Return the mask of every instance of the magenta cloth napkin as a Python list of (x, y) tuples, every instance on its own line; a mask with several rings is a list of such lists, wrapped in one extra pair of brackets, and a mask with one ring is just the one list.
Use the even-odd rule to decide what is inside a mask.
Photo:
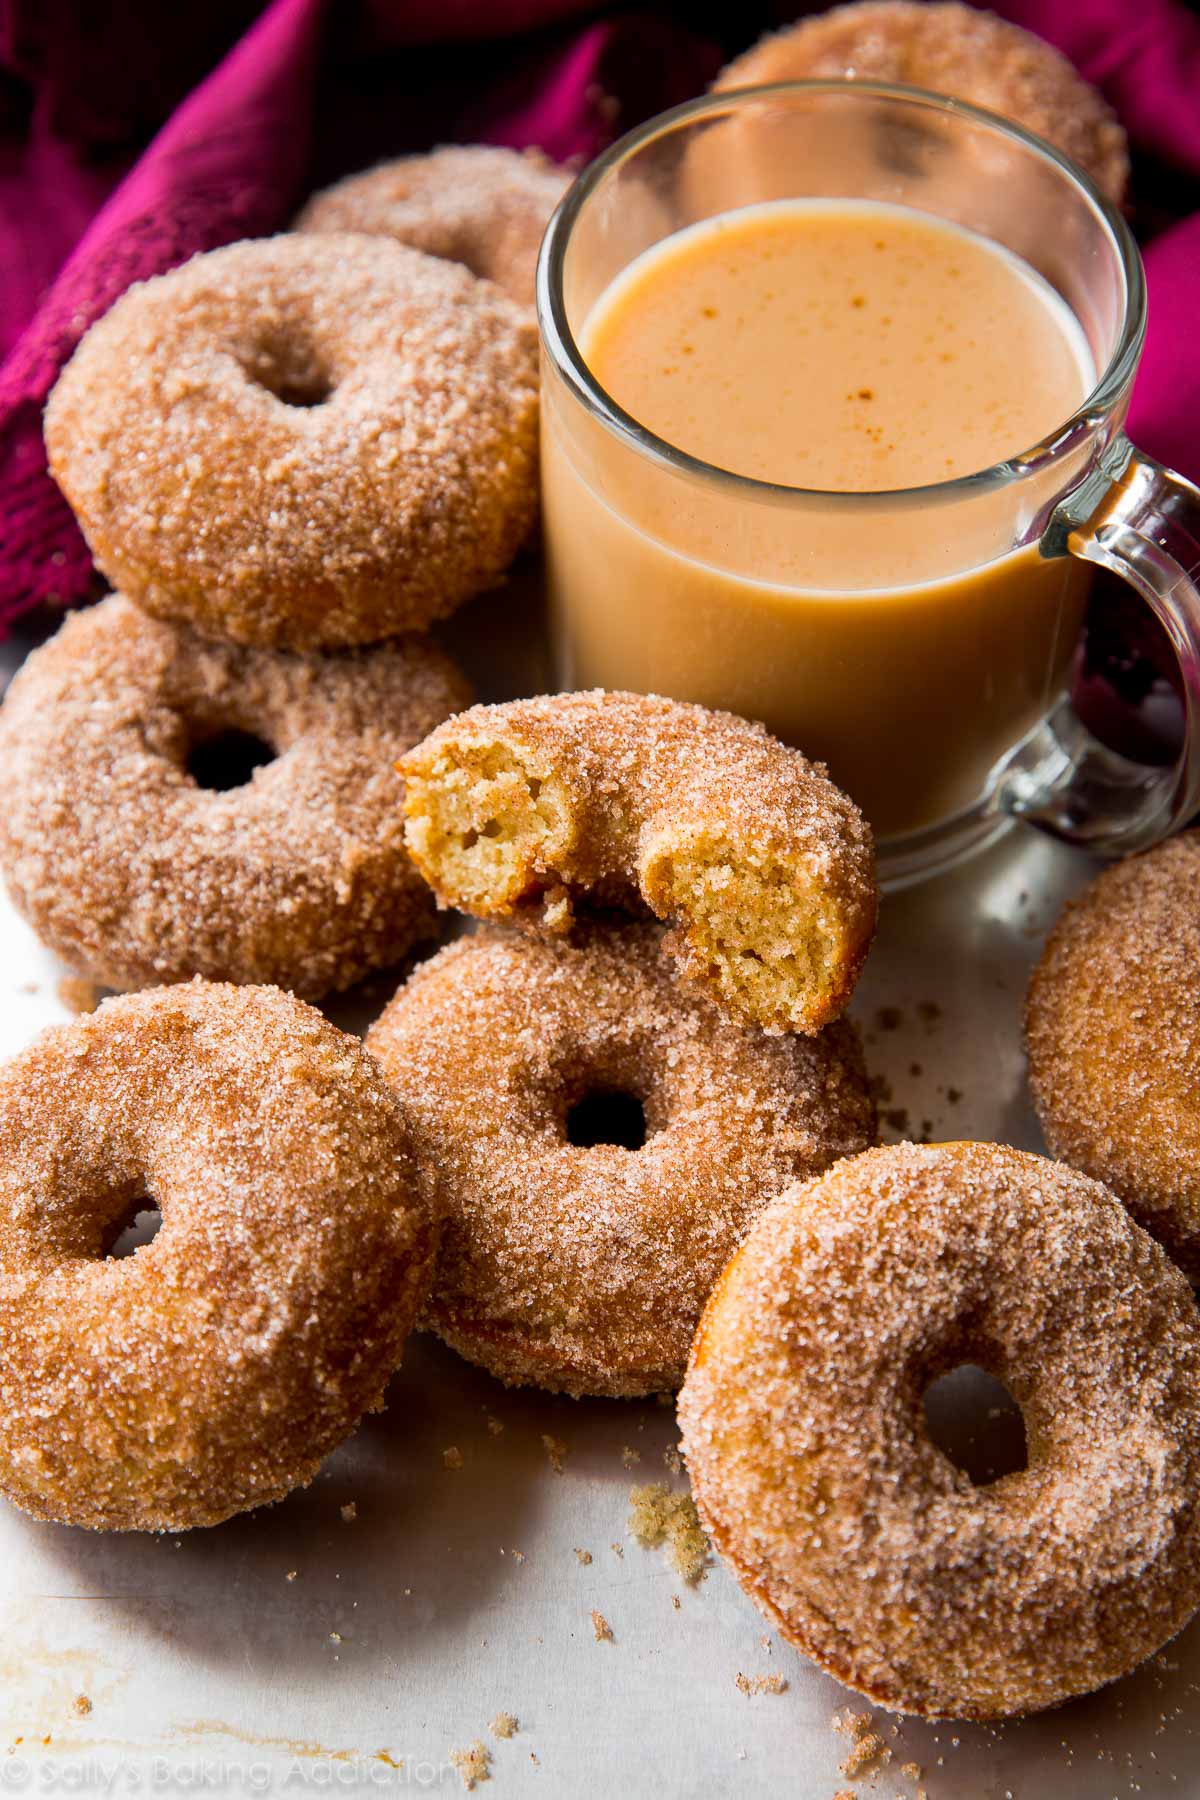
[[(46, 471), (40, 424), (45, 397), (80, 336), (130, 282), (167, 269), (196, 251), (284, 226), (308, 188), (387, 154), (454, 139), (538, 145), (557, 158), (588, 157), (639, 119), (702, 90), (723, 60), (764, 26), (813, 7), (752, 10), (684, 5), (608, 15), (575, 0), (275, 0), (263, 10), (246, 0), (211, 0), (183, 25), (157, 0), (129, 0), (119, 9), (85, 7), (79, 0), (0, 0), (0, 375), (0, 629), (43, 600), (70, 604), (96, 590), (90, 559), (70, 513)], [(1113, 102), (1140, 153), (1189, 177), (1200, 178), (1200, 19), (1176, 0), (1000, 0), (994, 9), (1057, 44)], [(1146, 248), (1152, 321), (1130, 427), (1146, 449), (1200, 478), (1200, 351), (1192, 320), (1200, 260), (1200, 211), (1163, 231)]]

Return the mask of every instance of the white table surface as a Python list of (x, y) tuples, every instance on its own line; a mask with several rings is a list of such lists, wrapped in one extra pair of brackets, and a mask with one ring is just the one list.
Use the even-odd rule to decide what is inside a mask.
[[(837, 1769), (849, 1746), (831, 1727), (836, 1708), (861, 1704), (778, 1640), (719, 1566), (689, 1589), (661, 1551), (643, 1550), (626, 1533), (631, 1484), (659, 1479), (682, 1486), (663, 1460), (676, 1441), (673, 1412), (653, 1403), (574, 1401), (501, 1387), (429, 1338), (414, 1338), (386, 1410), (331, 1459), (315, 1485), (277, 1507), (183, 1539), (93, 1535), (34, 1522), (0, 1505), (0, 1789), (33, 1791), (257, 1793), (335, 1789), (462, 1792), (448, 1754), (482, 1739), (493, 1752), (490, 1793), (526, 1796), (742, 1796), (916, 1795), (900, 1765), (917, 1762), (930, 1800), (1092, 1800), (1200, 1796), (1200, 1626), (1123, 1683), (1050, 1714), (992, 1729), (875, 1718), (894, 1755), (877, 1779), (846, 1780)], [(1090, 871), (1078, 857), (1018, 827), (968, 868), (886, 901), (878, 941), (852, 1011), (865, 1028), (869, 1063), (920, 1132), (1042, 1147), (1025, 1093), (1018, 1027), (1023, 986), (1048, 919)], [(57, 990), (63, 971), (0, 900), (0, 1054), (9, 1055), (68, 1012)], [(472, 608), (476, 667), (493, 693), (515, 681), (514, 608)], [(737, 1675), (782, 1674), (786, 1691), (745, 1696)], [(498, 1742), (487, 1729), (499, 1710), (518, 1716), (518, 1735)], [(568, 1445), (563, 1473), (554, 1473), (541, 1443), (547, 1433)], [(591, 1608), (609, 1620), (614, 1642), (594, 1640)], [(338, 1022), (365, 1023), (370, 1009), (341, 1006)], [(447, 1470), (442, 1451), (458, 1447), (464, 1466)], [(880, 1008), (899, 1008), (903, 1022), (880, 1025)]]

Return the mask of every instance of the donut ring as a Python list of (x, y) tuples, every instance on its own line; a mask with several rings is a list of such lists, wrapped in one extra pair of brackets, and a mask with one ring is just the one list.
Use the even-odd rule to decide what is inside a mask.
[[(325, 1456), (379, 1405), (429, 1283), (437, 1226), (418, 1190), (402, 1111), (362, 1048), (303, 1003), (272, 989), (196, 982), (107, 1001), (94, 1014), (50, 1030), (0, 1071), (0, 1492), (35, 1517), (95, 1529), (174, 1531), (206, 1525), (279, 1498), (311, 1480)], [(152, 1197), (163, 1212), (153, 1241), (122, 1260), (106, 1256), (125, 1224)]]
[(535, 333), (519, 308), (460, 268), (376, 237), (290, 235), (230, 245), (130, 289), (87, 334), (51, 394), (44, 426), (51, 470), (78, 516), (97, 563), (114, 584), (149, 611), (243, 643), (303, 649), (359, 645), (425, 626), (499, 579), (529, 533), (537, 499), (537, 373)]
[(605, 904), (633, 902), (677, 923), (672, 945), (687, 974), (711, 987), (732, 1012), (772, 1030), (816, 1031), (841, 1012), (857, 979), (874, 930), (877, 902), (870, 832), (855, 806), (817, 766), (740, 717), (658, 698), (596, 690), (474, 708), (447, 722), (404, 758), (408, 849), (442, 902), (485, 917), (541, 919), (554, 930), (568, 928), (576, 898), (585, 892)]
[[(114, 596), (68, 619), (53, 639), (30, 655), (0, 709), (0, 865), (14, 903), (42, 939), (70, 964), (106, 986), (125, 987), (203, 976), (277, 983), (309, 997), (348, 986), (371, 970), (397, 961), (432, 925), (432, 904), (405, 852), (391, 765), (397, 755), (464, 699), (466, 685), (447, 658), (429, 643), (413, 638), (365, 652), (321, 656), (238, 648), (147, 617), (123, 598)], [(254, 734), (278, 753), (244, 785), (223, 792), (202, 789), (188, 771), (189, 749), (231, 730)]]
[(296, 231), (380, 234), (435, 256), (464, 264), (475, 275), (494, 282), (519, 304), (533, 308), (537, 260), (546, 225), (574, 176), (535, 150), (520, 152), (498, 146), (450, 146), (388, 162), (347, 178), (313, 196), (295, 222)]
[[(890, 1709), (935, 1717), (994, 1718), (1046, 1708), (1123, 1675), (1177, 1633), (1200, 1602), (1200, 1329), (1187, 1282), (1105, 1188), (1060, 1164), (992, 1144), (872, 1149), (786, 1194), (760, 1217), (707, 1303), (678, 1407), (697, 1508), (740, 1583), (786, 1638), (844, 1683)], [(1024, 1412), (1030, 1466), (979, 1489), (933, 1445), (921, 1416), (921, 1393), (930, 1379), (964, 1361), (982, 1363), (1004, 1380)]]
[(722, 70), (713, 87), (720, 91), (794, 80), (844, 78), (904, 84), (953, 96), (1009, 118), (1050, 143), (1085, 170), (1114, 204), (1121, 204), (1129, 184), (1129, 161), (1126, 134), (1107, 103), (1058, 51), (1037, 36), (989, 13), (949, 0), (864, 0), (817, 14), (765, 38)]
[[(680, 992), (658, 927), (643, 924), (593, 932), (577, 944), (492, 929), (456, 942), (419, 967), (368, 1034), (367, 1045), (405, 1103), (420, 1167), (429, 1172), (446, 1226), (427, 1323), (458, 1352), (508, 1383), (530, 1383), (572, 1394), (641, 1395), (679, 1386), (703, 1301), (759, 1208), (791, 1179), (815, 1172), (874, 1141), (874, 1113), (855, 1031), (841, 1022), (814, 1038), (772, 1037), (734, 1023), (705, 995)], [(615, 1094), (641, 1102), (646, 1142), (633, 1149), (586, 1131), (583, 1146), (568, 1131), (598, 1096)]]
[(1143, 1226), (1162, 1242), (1194, 1283), (1200, 1283), (1200, 964), (1200, 832), (1191, 831), (1106, 870), (1060, 915), (1029, 985), (1025, 1021), (1031, 1092), (1046, 1138), (1054, 1153), (1112, 1187)]

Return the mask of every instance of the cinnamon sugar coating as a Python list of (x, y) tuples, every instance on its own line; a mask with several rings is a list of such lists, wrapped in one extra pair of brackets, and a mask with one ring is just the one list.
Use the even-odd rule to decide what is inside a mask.
[(347, 178), (314, 196), (299, 215), (294, 228), (302, 232), (353, 232), (383, 235), (435, 256), (464, 264), (472, 273), (498, 284), (514, 301), (531, 308), (534, 304), (536, 264), (546, 224), (574, 177), (536, 150), (517, 151), (495, 146), (449, 144), (425, 154), (396, 159)]
[(293, 235), (229, 245), (130, 289), (86, 335), (51, 394), (44, 425), (51, 470), (78, 516), (97, 563), (114, 584), (148, 610), (238, 642), (303, 649), (364, 644), (424, 626), (498, 580), (529, 533), (537, 497), (537, 373), (535, 332), (522, 309), (463, 269), (379, 237)]
[[(784, 1185), (874, 1141), (874, 1115), (855, 1031), (842, 1022), (811, 1038), (771, 1036), (731, 1021), (704, 993), (680, 990), (657, 925), (595, 928), (576, 943), (491, 928), (452, 944), (416, 970), (369, 1033), (366, 1043), (406, 1105), (419, 1161), (448, 1220), (427, 1322), (459, 1352), (504, 1380), (579, 1394), (640, 1395), (678, 1386), (704, 1299), (756, 1214)], [(577, 1103), (616, 1093), (641, 1103), (646, 1126), (643, 1146), (571, 1142), (570, 1121)]]
[[(274, 989), (194, 983), (109, 1000), (94, 1014), (50, 1030), (0, 1071), (0, 1493), (36, 1517), (96, 1529), (175, 1531), (202, 1526), (277, 1499), (312, 1479), (323, 1459), (382, 1398), (428, 1286), (436, 1243), (435, 1217), (418, 1190), (403, 1112), (361, 1047), (306, 1005)], [(162, 1225), (151, 1241), (123, 1259), (106, 1255), (131, 1216), (155, 1202)]]
[(870, 832), (857, 809), (818, 766), (742, 718), (660, 698), (596, 690), (476, 707), (448, 721), (404, 759), (408, 848), (442, 902), (485, 917), (516, 918), (566, 930), (580, 902), (627, 906), (673, 921), (672, 948), (688, 976), (709, 987), (732, 1012), (772, 1030), (816, 1031), (843, 1010), (865, 959), (875, 924), (877, 900)]
[(713, 87), (723, 90), (805, 79), (845, 78), (904, 84), (956, 97), (1009, 118), (1049, 142), (1084, 169), (1115, 204), (1123, 201), (1129, 181), (1129, 159), (1125, 132), (1105, 100), (1055, 48), (1033, 34), (976, 7), (945, 0), (863, 0), (814, 15), (767, 37), (723, 69)]
[(1056, 1154), (1111, 1186), (1142, 1225), (1160, 1240), (1194, 1283), (1200, 1280), (1200, 834), (1194, 830), (1106, 870), (1064, 911), (1051, 934), (1029, 987), (1025, 1023), (1031, 1092), (1048, 1142)]
[[(234, 646), (149, 617), (118, 595), (67, 619), (54, 638), (27, 658), (0, 710), (0, 866), (14, 903), (42, 938), (70, 964), (105, 986), (126, 987), (204, 976), (276, 983), (309, 997), (349, 985), (374, 968), (393, 963), (432, 928), (432, 905), (404, 849), (393, 761), (466, 697), (465, 684), (449, 660), (427, 640), (412, 638), (366, 651), (306, 655)], [(244, 785), (220, 792), (199, 787), (187, 769), (189, 749), (231, 730), (255, 734), (278, 753)]]
[[(936, 1717), (993, 1718), (1045, 1708), (1122, 1676), (1178, 1632), (1200, 1603), (1200, 1323), (1187, 1281), (1105, 1187), (1062, 1165), (991, 1144), (873, 1149), (788, 1192), (759, 1218), (707, 1304), (678, 1408), (699, 1515), (745, 1589), (786, 1638), (843, 1682), (890, 1709)], [(978, 1489), (929, 1439), (920, 1402), (928, 1382), (964, 1361), (982, 1364), (1005, 1382), (1024, 1413), (1029, 1467)]]

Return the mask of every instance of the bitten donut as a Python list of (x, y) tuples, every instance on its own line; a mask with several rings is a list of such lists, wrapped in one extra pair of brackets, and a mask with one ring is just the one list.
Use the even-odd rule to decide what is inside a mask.
[[(447, 658), (425, 640), (412, 638), (364, 652), (307, 655), (239, 648), (148, 617), (118, 595), (68, 619), (53, 639), (29, 657), (0, 708), (0, 866), (13, 901), (43, 940), (79, 971), (108, 986), (129, 987), (201, 975), (280, 984), (308, 997), (348, 986), (374, 968), (394, 962), (432, 928), (432, 901), (406, 855), (396, 804), (395, 758), (465, 698), (465, 684)], [(245, 734), (270, 760), (241, 785), (222, 791), (197, 784), (204, 763), (233, 734)]]
[(1142, 1225), (1161, 1241), (1195, 1284), (1200, 1282), (1200, 833), (1189, 832), (1137, 857), (1108, 868), (1064, 912), (1052, 932), (1030, 984), (1025, 1021), (1031, 1091), (1048, 1143), (1055, 1153), (1111, 1186)]
[[(50, 1030), (0, 1071), (0, 1493), (39, 1518), (95, 1529), (179, 1531), (278, 1499), (311, 1479), (324, 1457), (378, 1406), (427, 1290), (436, 1243), (436, 1221), (418, 1189), (402, 1110), (365, 1052), (308, 1006), (274, 989), (195, 982), (108, 1001), (94, 1014)], [(131, 1216), (153, 1204), (162, 1212), (158, 1234), (128, 1257), (108, 1255)]]
[(313, 197), (297, 219), (297, 231), (379, 233), (427, 253), (464, 264), (475, 275), (497, 283), (515, 301), (532, 308), (539, 248), (547, 224), (573, 175), (534, 150), (522, 152), (494, 146), (445, 146), (426, 154), (396, 159), (345, 179)]
[(491, 928), (458, 941), (418, 968), (372, 1029), (366, 1042), (406, 1105), (418, 1154), (448, 1221), (427, 1321), (453, 1348), (509, 1383), (530, 1383), (574, 1394), (637, 1395), (678, 1387), (703, 1301), (758, 1210), (790, 1180), (819, 1170), (874, 1141), (874, 1113), (855, 1032), (840, 1022), (814, 1038), (774, 1037), (734, 1023), (704, 994), (680, 992), (657, 925), (597, 929), (576, 944)]
[(634, 902), (675, 923), (673, 945), (688, 975), (708, 985), (734, 1013), (773, 1030), (815, 1031), (841, 1012), (857, 979), (874, 930), (877, 901), (870, 831), (852, 802), (830, 782), (823, 769), (742, 718), (664, 699), (595, 690), (474, 708), (447, 722), (404, 758), (408, 848), (442, 901), (483, 917), (536, 918), (565, 930), (582, 895), (606, 905)]
[(304, 649), (355, 646), (423, 627), (499, 579), (528, 535), (537, 498), (537, 372), (535, 334), (524, 311), (463, 269), (379, 237), (287, 235), (227, 246), (129, 290), (87, 334), (51, 394), (44, 425), (50, 464), (105, 575), (145, 609), (241, 643)]
[(847, 78), (908, 85), (958, 98), (1011, 119), (1055, 146), (1082, 168), (1114, 203), (1121, 203), (1128, 185), (1129, 161), (1125, 132), (1104, 99), (1057, 50), (1040, 38), (988, 12), (950, 0), (865, 0), (822, 12), (764, 38), (722, 71), (713, 87), (724, 90), (806, 79)]
[[(712, 1295), (696, 1338), (678, 1412), (698, 1511), (741, 1584), (783, 1635), (837, 1678), (887, 1708), (934, 1717), (996, 1718), (1052, 1706), (1123, 1675), (1177, 1633), (1200, 1603), (1200, 1325), (1188, 1283), (1105, 1187), (1062, 1165), (992, 1144), (873, 1149), (786, 1193), (758, 1219)], [(1029, 1466), (978, 1488), (931, 1441), (921, 1402), (929, 1381), (964, 1362), (984, 1366), (1005, 1383), (1024, 1414)]]

